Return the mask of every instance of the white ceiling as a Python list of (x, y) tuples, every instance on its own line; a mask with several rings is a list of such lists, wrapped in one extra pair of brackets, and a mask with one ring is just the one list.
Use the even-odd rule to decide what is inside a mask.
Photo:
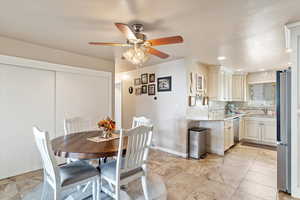
[[(226, 56), (227, 60), (223, 64), (238, 69), (242, 68), (248, 71), (255, 71), (262, 68), (269, 69), (288, 64), (288, 56), (284, 50), (285, 46), (283, 25), (289, 22), (300, 20), (300, 1), (296, 0), (173, 0), (52, 0), (45, 1), (36, 0), (11, 0), (0, 3), (0, 35), (63, 50), (110, 60), (114, 60), (114, 55), (120, 55), (120, 51), (112, 47), (90, 46), (86, 43), (93, 41), (121, 42), (125, 40), (122, 34), (114, 27), (113, 22), (129, 23), (138, 22), (145, 24), (145, 32), (149, 38), (154, 38), (181, 34), (185, 40), (184, 44), (159, 47), (159, 49), (171, 54), (170, 60), (187, 56), (195, 58), (204, 63), (218, 64), (217, 56)], [(164, 62), (164, 60), (158, 59), (152, 57), (150, 63)]]

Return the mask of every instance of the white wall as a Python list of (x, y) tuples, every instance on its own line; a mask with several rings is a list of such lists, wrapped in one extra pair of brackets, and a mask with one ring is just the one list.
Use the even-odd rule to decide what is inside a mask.
[[(183, 154), (187, 153), (186, 152), (187, 130), (187, 126), (185, 118), (188, 100), (187, 95), (187, 86), (185, 62), (183, 59), (145, 67), (138, 70), (131, 71), (126, 73), (130, 79), (122, 81), (122, 118), (123, 128), (130, 128), (131, 126), (133, 116), (145, 116), (153, 120), (155, 127), (153, 139), (155, 145), (159, 147)], [(130, 86), (134, 86), (133, 83), (134, 78), (138, 78), (143, 73), (155, 73), (156, 77), (172, 76), (172, 92), (162, 92), (156, 93), (157, 100), (154, 100), (154, 96), (149, 96), (145, 94), (138, 96), (134, 94), (129, 94), (128, 89)]]
[[(185, 60), (185, 65), (187, 73), (187, 95), (190, 96), (196, 96), (195, 91), (194, 89), (194, 93), (190, 91), (191, 82), (190, 79), (190, 74), (193, 73), (199, 73), (203, 75), (204, 77), (204, 86), (207, 90), (208, 87), (209, 65), (204, 64), (194, 59), (188, 58), (186, 59)], [(191, 116), (195, 116), (196, 115), (197, 117), (202, 116), (207, 117), (208, 115), (208, 106), (197, 105), (197, 106), (190, 107), (189, 105), (187, 108), (187, 115)], [(195, 87), (195, 83), (194, 86), (192, 87)]]

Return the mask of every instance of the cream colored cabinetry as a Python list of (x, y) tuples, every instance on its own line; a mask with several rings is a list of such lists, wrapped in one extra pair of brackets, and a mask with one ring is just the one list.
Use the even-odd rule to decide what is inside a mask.
[(224, 100), (227, 101), (231, 101), (232, 99), (232, 73), (224, 72), (224, 84), (222, 85), (224, 92)]
[(244, 75), (234, 74), (232, 77), (232, 101), (245, 101), (246, 99), (246, 90), (247, 86), (246, 79), (246, 75)]
[(230, 147), (234, 145), (234, 139), (233, 124), (233, 120), (227, 120), (225, 121), (224, 122), (224, 151), (228, 150)]
[(276, 125), (275, 120), (267, 120), (255, 118), (248, 118), (243, 122), (245, 122), (244, 127), (244, 136), (243, 138), (248, 141), (263, 144), (272, 145), (276, 146)]
[(209, 71), (208, 84), (208, 96), (213, 100), (226, 101), (230, 101), (232, 98), (232, 72), (223, 67), (211, 67)]
[(244, 139), (252, 140), (253, 141), (257, 141), (257, 143), (260, 139), (260, 130), (259, 121), (255, 120), (251, 120), (247, 119), (245, 121), (245, 130)]
[(243, 117), (240, 117), (239, 126), (239, 141), (240, 141), (244, 138), (245, 132), (245, 121)]
[(260, 123), (261, 127), (261, 142), (267, 144), (274, 144), (275, 146), (276, 142), (276, 123), (274, 122), (262, 122)]

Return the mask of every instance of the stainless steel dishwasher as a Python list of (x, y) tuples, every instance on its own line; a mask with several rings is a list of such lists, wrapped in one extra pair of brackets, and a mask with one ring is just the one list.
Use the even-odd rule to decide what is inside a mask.
[(241, 118), (237, 117), (233, 119), (233, 124), (234, 138), (234, 142), (235, 144), (239, 142), (240, 138), (239, 137), (239, 129), (240, 119)]

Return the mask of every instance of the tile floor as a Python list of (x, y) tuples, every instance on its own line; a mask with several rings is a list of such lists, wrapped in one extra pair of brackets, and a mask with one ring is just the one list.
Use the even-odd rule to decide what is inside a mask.
[[(150, 171), (159, 175), (163, 178), (166, 184), (168, 192), (168, 200), (289, 200), (293, 198), (282, 193), (278, 193), (276, 190), (276, 152), (271, 150), (248, 146), (239, 144), (228, 151), (224, 157), (209, 154), (204, 160), (188, 160), (158, 151), (151, 151), (150, 156), (150, 163), (149, 165)], [(43, 180), (41, 171), (34, 172), (2, 180), (0, 180), (0, 200), (20, 200), (23, 195), (30, 191)]]

